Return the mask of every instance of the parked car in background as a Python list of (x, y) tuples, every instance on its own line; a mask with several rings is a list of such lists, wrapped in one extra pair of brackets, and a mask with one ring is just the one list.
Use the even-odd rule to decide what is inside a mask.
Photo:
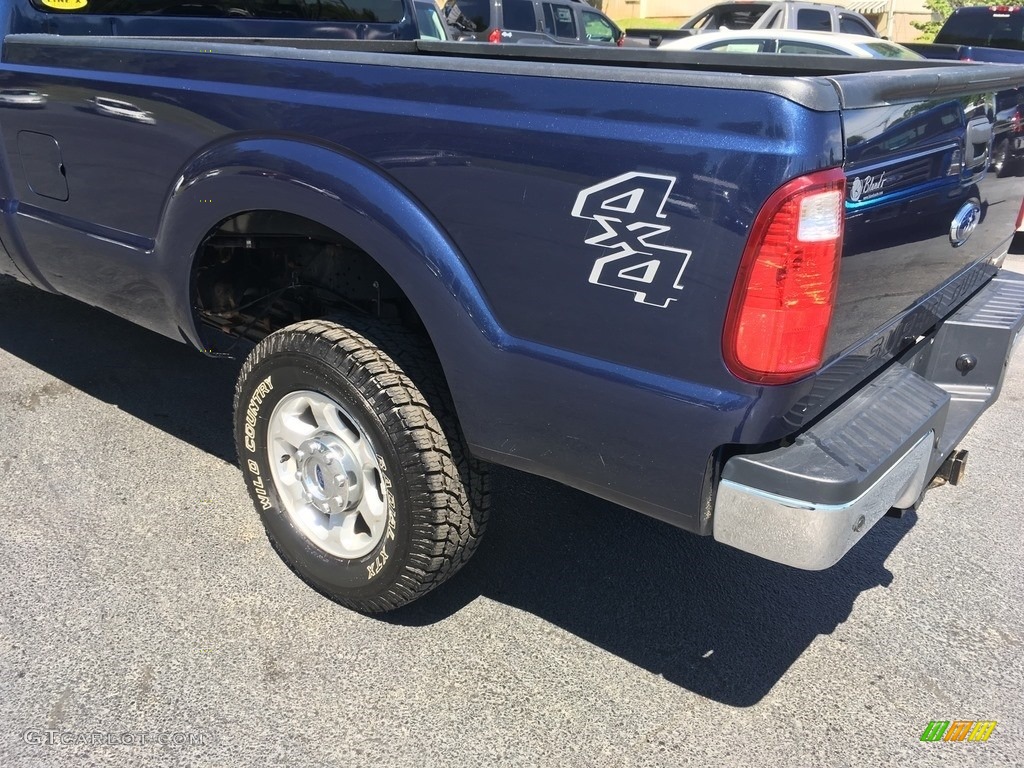
[(99, 115), (134, 121), (151, 125), (156, 123), (151, 112), (142, 109), (136, 105), (126, 101), (105, 97), (97, 97), (87, 100), (90, 109)]
[(748, 2), (729, 2), (715, 4), (698, 13), (682, 25), (681, 29), (702, 33), (716, 32), (724, 27), (731, 30), (750, 29), (795, 29), (811, 31), (856, 34), (878, 37), (878, 33), (867, 18), (856, 12), (837, 5), (789, 0), (781, 0), (777, 2), (754, 3)]
[[(933, 44), (912, 43), (907, 46), (931, 59), (971, 61), (995, 63), (1024, 64), (1024, 8), (1011, 6), (977, 6), (958, 8), (952, 13), (938, 33)], [(1024, 165), (1024, 134), (1022, 94), (1019, 88), (995, 94), (996, 119), (993, 128), (991, 169), (999, 177), (1019, 173)]]
[(426, 0), (253, 0), (240, 4), (231, 0), (209, 0), (182, 2), (154, 2), (150, 0), (79, 0), (73, 3), (54, 0), (31, 0), (18, 9), (20, 23), (26, 28), (63, 36), (102, 37), (161, 37), (180, 36), (266, 38), (413, 40), (421, 37), (436, 38), (437, 28), (419, 29), (425, 17), (418, 3)]
[(660, 50), (706, 51), (724, 53), (766, 53), (852, 56), (862, 58), (923, 59), (921, 55), (899, 44), (868, 36), (782, 30), (752, 30), (728, 31), (688, 37), (663, 44)]
[(997, 63), (1024, 64), (1024, 8), (1013, 6), (976, 6), (960, 8), (954, 11), (937, 34), (934, 43), (908, 43), (908, 47), (923, 54), (926, 58)]
[(949, 44), (966, 45), (1011, 50), (1024, 51), (1024, 10), (1020, 6), (985, 6), (957, 8), (947, 20), (936, 36), (935, 42), (939, 44)]
[(610, 18), (583, 0), (450, 0), (444, 7), (445, 17), (455, 39), (496, 43), (517, 43), (575, 45), (622, 45), (625, 37), (623, 32)]
[(1024, 164), (1024, 89), (1014, 89), (997, 93), (995, 97), (995, 123), (993, 129), (993, 144), (991, 170), (999, 177), (1020, 173)]
[(780, 0), (776, 2), (724, 2), (710, 6), (694, 15), (679, 30), (634, 29), (629, 31), (629, 36), (637, 40), (636, 44), (644, 44), (639, 40), (643, 39), (653, 47), (673, 39), (685, 38), (695, 34), (709, 34), (724, 30), (771, 29), (786, 29), (863, 35), (878, 38), (878, 32), (867, 18), (856, 12), (837, 5), (789, 0)]
[(47, 101), (46, 94), (24, 89), (0, 89), (0, 106), (30, 108), (41, 108), (45, 106)]

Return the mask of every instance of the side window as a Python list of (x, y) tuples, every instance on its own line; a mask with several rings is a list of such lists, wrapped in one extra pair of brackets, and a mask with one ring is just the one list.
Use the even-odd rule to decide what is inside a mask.
[(840, 14), (839, 19), (839, 30), (841, 33), (862, 35), (873, 36), (877, 35), (876, 31), (863, 23), (860, 19), (844, 14)]
[(784, 54), (836, 55), (841, 54), (837, 50), (824, 46), (801, 42), (794, 42), (780, 41), (778, 46), (777, 53)]
[(760, 40), (743, 40), (741, 41), (734, 40), (730, 41), (722, 41), (706, 47), (701, 47), (700, 50), (719, 52), (754, 53), (760, 52), (764, 41)]
[(832, 32), (831, 12), (817, 9), (810, 9), (804, 8), (797, 11), (797, 28), (803, 30)]
[[(178, 17), (199, 16), (211, 18), (250, 18), (276, 20), (326, 21), (357, 21), (371, 23), (395, 23), (405, 18), (405, 8), (401, 0), (300, 0), (182, 0), (91, 0), (80, 9), (59, 13), (146, 16), (174, 16)], [(41, 0), (32, 0), (42, 11), (53, 11), (41, 4)]]
[(573, 39), (577, 37), (575, 20), (571, 6), (552, 3), (544, 3), (544, 9), (545, 31), (557, 37), (569, 38)]
[(533, 0), (504, 0), (502, 7), (503, 20), (502, 27), (509, 30), (532, 32), (536, 32), (538, 27), (534, 7)]
[(491, 27), (491, 0), (450, 0), (443, 5), (445, 18), (448, 24), (457, 30), (473, 33), (482, 32)]
[(420, 36), (423, 40), (448, 40), (448, 34), (439, 14), (439, 9), (432, 0), (429, 2), (415, 2), (415, 7)]
[(586, 39), (595, 41), (608, 42), (613, 42), (615, 38), (614, 30), (605, 18), (598, 14), (590, 11), (581, 11), (581, 15)]

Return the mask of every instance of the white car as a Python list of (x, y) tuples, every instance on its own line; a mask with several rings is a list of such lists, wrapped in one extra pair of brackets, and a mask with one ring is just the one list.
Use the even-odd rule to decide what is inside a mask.
[(47, 102), (47, 94), (21, 89), (0, 89), (0, 105), (5, 106), (36, 108), (44, 107)]
[(721, 30), (717, 32), (697, 35), (662, 44), (657, 50), (729, 52), (734, 53), (766, 53), (852, 56), (866, 58), (918, 59), (925, 58), (902, 45), (885, 40), (868, 36), (811, 31), (762, 29), (757, 30)]
[(88, 100), (95, 112), (101, 115), (126, 119), (148, 124), (155, 124), (155, 120), (151, 112), (143, 110), (132, 103), (106, 97), (96, 97)]

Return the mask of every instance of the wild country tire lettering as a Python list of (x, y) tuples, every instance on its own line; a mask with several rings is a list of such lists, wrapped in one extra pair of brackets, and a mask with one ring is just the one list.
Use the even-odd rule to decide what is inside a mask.
[(260, 472), (258, 465), (254, 460), (250, 459), (247, 461), (249, 471), (252, 475), (252, 482), (262, 509), (265, 511), (271, 507), (271, 502), (267, 494)]
[(388, 518), (388, 526), (384, 545), (372, 563), (367, 566), (369, 580), (380, 573), (389, 558), (387, 550), (387, 540), (395, 540), (395, 502), (392, 490), (392, 484), (387, 473), (387, 469), (384, 459), (378, 455), (377, 459), (380, 469)]
[(256, 453), (255, 436), (255, 427), (260, 407), (265, 398), (273, 388), (271, 376), (267, 376), (257, 387), (250, 399), (246, 412), (244, 430), (244, 442), (247, 450), (251, 453)]

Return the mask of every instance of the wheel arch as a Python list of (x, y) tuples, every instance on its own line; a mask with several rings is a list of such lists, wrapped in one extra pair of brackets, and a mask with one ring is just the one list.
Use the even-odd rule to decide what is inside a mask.
[(411, 194), (367, 162), (335, 147), (297, 141), (289, 138), (249, 136), (209, 147), (194, 159), (179, 176), (166, 202), (156, 246), (178, 315), (176, 319), (182, 336), (199, 349), (204, 348), (192, 302), (192, 275), (204, 241), (226, 221), (252, 211), (280, 212), (308, 219), (356, 245), (397, 284), (421, 320), (447, 373), (463, 336), (484, 337), (493, 346), (500, 346), (503, 335), (471, 269), (441, 225)]

